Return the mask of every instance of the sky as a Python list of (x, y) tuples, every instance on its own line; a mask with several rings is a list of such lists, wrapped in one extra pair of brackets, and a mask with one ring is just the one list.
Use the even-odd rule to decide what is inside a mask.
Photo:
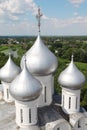
[(36, 35), (38, 34), (37, 21), (36, 16), (38, 8), (39, 7), (41, 8), (41, 12), (43, 15), (41, 19), (41, 35), (50, 36), (55, 36), (76, 35), (87, 35), (87, 0), (0, 0), (0, 36), (15, 35), (28, 35), (26, 36)]

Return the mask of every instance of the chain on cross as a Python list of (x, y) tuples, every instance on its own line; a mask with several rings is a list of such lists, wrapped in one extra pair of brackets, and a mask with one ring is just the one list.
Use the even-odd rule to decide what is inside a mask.
[(40, 24), (41, 18), (43, 15), (40, 11), (40, 8), (38, 8), (38, 14), (36, 16), (38, 23), (38, 30), (40, 34), (40, 30), (41, 22)]

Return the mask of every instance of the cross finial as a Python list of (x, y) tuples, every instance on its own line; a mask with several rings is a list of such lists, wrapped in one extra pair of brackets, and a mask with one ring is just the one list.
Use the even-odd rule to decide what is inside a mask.
[(38, 7), (38, 14), (36, 16), (38, 23), (38, 31), (40, 34), (40, 29), (41, 23), (40, 23), (42, 15), (43, 15), (40, 11), (40, 7)]

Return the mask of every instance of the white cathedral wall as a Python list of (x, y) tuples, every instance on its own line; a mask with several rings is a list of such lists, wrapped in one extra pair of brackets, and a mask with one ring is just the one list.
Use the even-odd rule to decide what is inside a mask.
[(46, 124), (45, 130), (72, 130), (71, 127), (68, 122), (63, 119), (59, 119), (59, 120), (54, 121)]
[(87, 118), (81, 118), (81, 119), (77, 121), (74, 127), (74, 130), (87, 130)]
[(4, 92), (0, 91), (0, 100), (4, 99), (3, 98), (3, 93)]
[(54, 93), (54, 75), (52, 75), (51, 78), (51, 84), (52, 92), (52, 96)]
[(80, 106), (80, 90), (71, 90), (63, 88), (62, 89), (62, 108), (64, 112), (68, 114), (72, 114), (78, 112), (79, 112)]
[(4, 99), (3, 98), (3, 87), (1, 83), (0, 85), (0, 100)]
[(43, 89), (42, 87), (42, 92), (38, 100), (38, 107), (42, 107), (48, 105), (50, 105), (52, 102), (52, 97), (54, 93), (54, 76), (53, 75), (50, 75), (46, 76), (35, 76), (35, 78), (39, 80), (41, 82)]
[(14, 101), (13, 97), (10, 95), (9, 91), (10, 83), (8, 83), (1, 81), (3, 88), (4, 93), (3, 91), (4, 95), (3, 97), (5, 101), (9, 103)]
[(36, 124), (38, 120), (37, 113), (37, 100), (35, 100), (33, 101), (27, 102), (15, 101), (16, 111), (16, 121), (17, 125), (21, 127), (22, 128), (27, 128), (31, 125), (35, 125)]
[(70, 121), (69, 121), (71, 125), (74, 130), (87, 130), (87, 116), (83, 113), (78, 112), (80, 113), (71, 114), (70, 117)]

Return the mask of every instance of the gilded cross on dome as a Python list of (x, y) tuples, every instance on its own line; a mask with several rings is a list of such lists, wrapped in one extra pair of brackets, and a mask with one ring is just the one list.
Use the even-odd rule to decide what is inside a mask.
[(43, 15), (40, 10), (40, 6), (38, 9), (38, 14), (36, 16), (38, 23), (38, 30), (40, 34), (40, 28), (41, 22), (40, 24), (41, 18)]

